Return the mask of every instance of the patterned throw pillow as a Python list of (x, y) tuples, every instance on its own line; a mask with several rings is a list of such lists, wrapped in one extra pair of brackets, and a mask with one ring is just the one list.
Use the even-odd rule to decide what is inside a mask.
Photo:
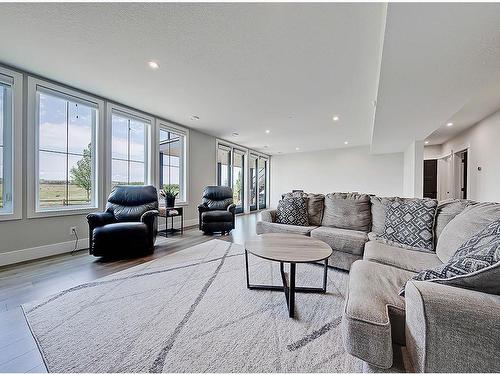
[(307, 198), (303, 197), (291, 197), (289, 198), (285, 198), (279, 201), (276, 214), (276, 223), (303, 226), (307, 226), (309, 225), (307, 209)]
[(379, 241), (392, 245), (417, 250), (434, 250), (433, 229), (437, 205), (437, 201), (433, 199), (396, 199), (388, 205), (385, 223), (384, 232), (377, 237)]
[[(484, 292), (496, 294), (500, 294), (500, 220), (496, 220), (461, 245), (452, 257), (449, 262), (432, 269), (424, 270), (411, 278), (410, 280), (426, 280), (477, 290)], [(399, 294), (404, 294), (404, 286)]]

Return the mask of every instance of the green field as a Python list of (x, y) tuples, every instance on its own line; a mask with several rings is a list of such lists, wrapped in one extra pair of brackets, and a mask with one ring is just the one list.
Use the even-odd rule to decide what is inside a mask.
[(73, 205), (81, 205), (89, 203), (89, 201), (85, 190), (73, 184), (68, 185), (68, 196), (66, 196), (66, 184), (45, 183), (41, 183), (40, 186), (39, 196), (40, 200), (40, 207), (68, 206)]

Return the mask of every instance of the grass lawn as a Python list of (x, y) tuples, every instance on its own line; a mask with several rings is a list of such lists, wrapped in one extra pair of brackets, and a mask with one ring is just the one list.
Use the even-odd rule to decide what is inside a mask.
[(66, 185), (62, 184), (45, 183), (41, 183), (39, 192), (40, 202), (40, 207), (48, 207), (66, 205), (80, 205), (89, 203), (89, 200), (87, 200), (87, 195), (85, 190), (71, 183), (68, 187), (69, 190), (68, 195), (68, 202), (66, 195)]

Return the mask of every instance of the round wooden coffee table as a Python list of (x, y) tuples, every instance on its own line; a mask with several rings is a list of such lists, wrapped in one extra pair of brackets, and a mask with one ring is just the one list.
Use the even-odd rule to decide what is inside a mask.
[[(326, 289), (328, 265), (328, 259), (332, 253), (330, 246), (324, 242), (304, 235), (277, 233), (269, 233), (260, 235), (250, 239), (245, 242), (245, 260), (247, 288), (251, 289), (266, 290), (274, 290), (283, 291), (285, 295), (290, 317), (294, 317), (295, 292), (314, 293), (325, 293)], [(275, 261), (280, 263), (280, 271), (282, 279), (282, 286), (274, 285), (262, 285), (250, 284), (249, 280), (248, 257), (248, 253), (267, 260)], [(295, 287), (296, 263), (307, 263), (324, 261), (324, 265), (323, 284), (322, 288), (300, 287)], [(284, 269), (284, 263), (290, 263), (289, 278)]]

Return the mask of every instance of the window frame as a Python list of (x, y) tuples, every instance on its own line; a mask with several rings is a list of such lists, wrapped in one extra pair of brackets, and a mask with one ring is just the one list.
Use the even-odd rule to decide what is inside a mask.
[[(271, 159), (270, 155), (265, 154), (229, 141), (222, 139), (216, 138), (215, 151), (215, 179), (216, 185), (219, 185), (218, 165), (217, 165), (219, 146), (220, 146), (230, 149), (230, 153), (231, 165), (230, 169), (231, 173), (230, 183), (233, 184), (232, 177), (234, 161), (234, 151), (236, 150), (244, 154), (244, 167), (243, 180), (244, 184), (243, 201), (243, 211), (237, 214), (245, 214), (260, 211), (269, 207), (270, 205), (270, 169)], [(265, 159), (267, 163), (266, 174), (266, 187), (265, 194), (266, 202), (264, 207), (259, 207), (259, 202), (258, 189), (257, 187), (256, 209), (252, 210), (251, 207), (251, 191), (250, 161), (252, 157), (256, 158), (258, 163), (259, 159)], [(258, 188), (258, 168), (256, 169), (257, 177), (256, 185)]]
[(183, 194), (184, 200), (176, 200), (175, 206), (189, 206), (189, 200), (189, 146), (190, 142), (189, 133), (189, 129), (158, 118), (157, 117), (155, 124), (155, 134), (153, 154), (155, 155), (154, 160), (154, 168), (155, 174), (154, 185), (158, 190), (159, 188), (161, 168), (159, 161), (159, 152), (160, 130), (167, 131), (184, 137), (183, 158), (179, 161), (182, 165)]
[[(101, 161), (103, 132), (104, 124), (104, 101), (98, 98), (64, 86), (30, 76), (28, 76), (28, 96), (27, 100), (28, 118), (28, 132), (27, 195), (27, 200), (28, 206), (27, 217), (30, 218), (73, 215), (89, 213), (101, 208), (102, 187), (102, 183), (100, 178), (103, 165)], [(39, 103), (37, 92), (39, 88), (49, 94), (52, 92), (57, 96), (85, 104), (90, 103), (94, 104), (98, 112), (92, 138), (93, 142), (94, 168), (93, 177), (94, 181), (93, 198), (90, 205), (60, 207), (45, 209), (40, 209), (38, 200), (39, 184)]]
[(7, 84), (11, 87), (11, 137), (10, 141), (11, 151), (11, 166), (10, 166), (12, 197), (12, 209), (8, 212), (0, 212), (0, 221), (15, 220), (22, 219), (23, 200), (22, 193), (22, 158), (23, 152), (22, 148), (23, 124), (23, 74), (0, 66), (0, 81)]
[(112, 117), (114, 112), (117, 112), (125, 117), (127, 117), (146, 123), (146, 143), (144, 148), (145, 176), (144, 185), (154, 185), (154, 162), (152, 159), (152, 153), (148, 150), (154, 150), (153, 144), (153, 136), (155, 125), (155, 118), (144, 113), (127, 107), (113, 102), (108, 102), (106, 106), (106, 160), (105, 185), (105, 195), (103, 205), (105, 205), (108, 197), (112, 190)]

